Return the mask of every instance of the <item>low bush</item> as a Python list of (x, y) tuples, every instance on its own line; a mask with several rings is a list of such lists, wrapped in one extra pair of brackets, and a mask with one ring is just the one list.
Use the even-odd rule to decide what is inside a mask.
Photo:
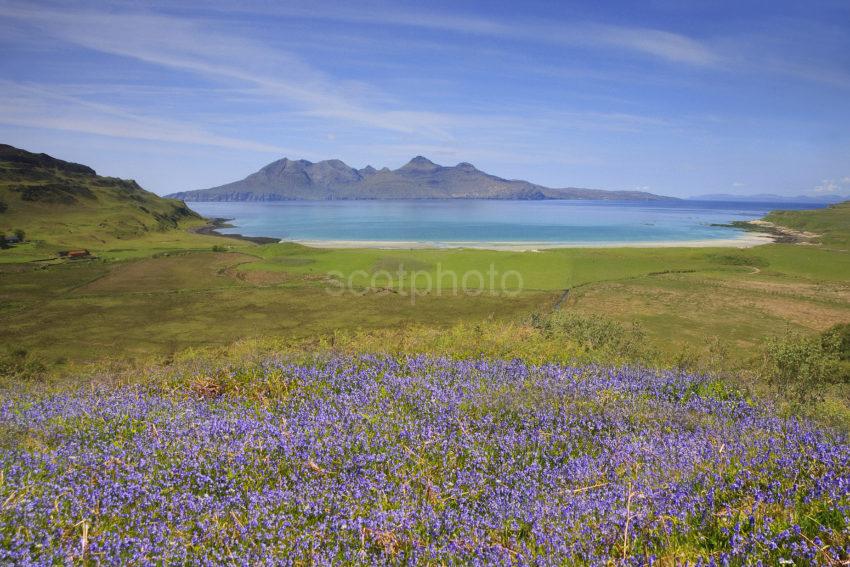
[(837, 333), (827, 333), (821, 336), (806, 336), (795, 333), (790, 333), (784, 336), (769, 338), (765, 343), (761, 372), (766, 381), (789, 401), (798, 405), (804, 405), (822, 400), (826, 387), (839, 381), (841, 370), (840, 346), (842, 341)]
[(627, 359), (647, 361), (656, 358), (657, 354), (647, 348), (643, 329), (636, 323), (625, 325), (617, 321), (598, 315), (586, 315), (569, 311), (559, 310), (549, 315), (543, 316), (536, 314), (531, 317), (531, 326), (543, 333), (546, 338), (561, 338), (574, 342), (587, 351), (614, 355)]
[(44, 376), (46, 371), (46, 367), (43, 363), (31, 356), (27, 350), (16, 348), (8, 348), (0, 354), (0, 385), (15, 384), (24, 381), (41, 380)]
[(743, 253), (729, 253), (727, 254), (708, 254), (706, 257), (711, 260), (720, 264), (730, 266), (744, 266), (764, 268), (770, 265), (767, 259), (761, 257)]

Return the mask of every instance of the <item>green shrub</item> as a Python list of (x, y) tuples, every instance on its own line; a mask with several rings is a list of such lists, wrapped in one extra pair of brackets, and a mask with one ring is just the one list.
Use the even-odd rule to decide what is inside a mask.
[(822, 335), (824, 341), (828, 343), (831, 341), (837, 340), (837, 354), (842, 361), (850, 361), (850, 323), (836, 325)]
[(764, 258), (743, 253), (731, 253), (727, 254), (710, 254), (706, 255), (707, 258), (722, 265), (735, 266), (746, 266), (764, 268), (768, 266), (769, 262)]
[(822, 335), (822, 340), (829, 345), (831, 341), (835, 341), (837, 345), (837, 355), (840, 360), (837, 380), (844, 383), (850, 384), (850, 323), (845, 324), (840, 324), (833, 327)]
[(42, 363), (32, 358), (27, 350), (19, 348), (7, 348), (5, 352), (0, 353), (0, 386), (13, 386), (22, 381), (35, 380), (41, 379), (44, 375), (46, 368)]
[(586, 315), (570, 311), (559, 310), (545, 317), (538, 314), (532, 315), (531, 325), (548, 337), (561, 337), (578, 344), (588, 351), (599, 351), (615, 354), (625, 358), (647, 360), (654, 358), (655, 354), (649, 351), (645, 341), (645, 333), (637, 323), (627, 325), (600, 315)]
[(828, 333), (822, 336), (807, 336), (791, 333), (783, 337), (773, 337), (768, 339), (764, 351), (762, 373), (771, 385), (791, 403), (804, 404), (822, 400), (825, 387), (838, 381), (841, 371), (839, 351), (841, 342), (838, 333)]

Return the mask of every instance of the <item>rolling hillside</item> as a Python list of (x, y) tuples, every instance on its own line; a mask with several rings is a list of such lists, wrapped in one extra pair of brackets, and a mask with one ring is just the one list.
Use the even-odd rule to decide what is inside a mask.
[(92, 169), (84, 165), (68, 162), (43, 154), (36, 154), (7, 145), (0, 145), (0, 230), (8, 235), (17, 230), (24, 230), (27, 240), (40, 240), (54, 245), (78, 247), (93, 246), (110, 241), (137, 237), (149, 232), (173, 229), (188, 220), (200, 220), (199, 216), (179, 201), (160, 197), (141, 188), (135, 181), (100, 176)]
[(358, 170), (337, 159), (314, 163), (304, 160), (281, 159), (266, 166), (242, 180), (207, 189), (176, 193), (168, 196), (186, 201), (256, 201), (311, 200), (391, 199), (498, 199), (521, 200), (562, 199), (636, 200), (641, 201), (667, 200), (671, 198), (638, 191), (610, 191), (576, 188), (553, 189), (521, 180), (509, 180), (485, 173), (466, 162), (453, 166), (441, 166), (421, 156), (417, 156), (404, 166), (393, 171), (386, 167), (379, 170), (369, 166)]
[(850, 201), (841, 202), (818, 210), (810, 210), (788, 211), (784, 210), (774, 211), (765, 217), (766, 221), (791, 229), (820, 235), (816, 240), (826, 246), (846, 247), (850, 242)]

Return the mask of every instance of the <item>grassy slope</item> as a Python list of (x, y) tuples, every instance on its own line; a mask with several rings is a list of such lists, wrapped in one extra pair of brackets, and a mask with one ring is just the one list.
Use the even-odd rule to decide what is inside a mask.
[[(292, 244), (279, 244), (256, 249), (253, 253), (261, 256), (262, 260), (244, 265), (243, 270), (308, 274), (336, 271), (348, 274), (366, 271), (366, 275), (355, 275), (353, 282), (363, 285), (371, 285), (373, 275), (383, 270), (395, 275), (400, 266), (406, 270), (427, 273), (435, 283), (438, 273), (476, 271), (486, 274), (492, 265), (497, 273), (497, 286), (501, 274), (513, 269), (522, 275), (524, 289), (543, 290), (558, 290), (592, 283), (673, 272), (714, 272), (724, 274), (750, 274), (756, 266), (760, 273), (770, 276), (838, 282), (850, 281), (850, 256), (820, 249), (778, 245), (763, 246), (751, 250), (674, 248), (559, 249), (536, 252), (502, 252), (482, 250), (334, 250), (314, 249)], [(375, 283), (381, 285), (388, 283), (386, 274), (378, 274)], [(421, 286), (427, 286), (427, 276), (423, 273), (416, 281)], [(450, 285), (451, 279), (444, 275), (444, 285)], [(517, 278), (511, 277), (505, 281), (512, 285)]]
[(821, 235), (818, 240), (826, 247), (835, 248), (846, 247), (850, 241), (850, 201), (830, 206), (825, 209), (808, 211), (775, 211), (769, 214), (765, 219), (776, 224), (797, 230), (815, 233)]
[[(14, 191), (7, 171), (0, 187), (9, 209), (0, 215), (0, 229), (22, 228), (39, 241), (0, 252), (0, 340), (29, 349), (49, 360), (97, 358), (106, 355), (139, 356), (168, 353), (194, 346), (226, 344), (242, 338), (297, 337), (361, 329), (396, 329), (413, 324), (442, 328), (461, 322), (525, 319), (532, 311), (548, 311), (567, 288), (571, 292), (563, 308), (644, 325), (652, 348), (673, 357), (684, 350), (701, 351), (716, 337), (725, 344), (733, 359), (744, 360), (764, 337), (790, 328), (813, 332), (850, 319), (850, 255), (834, 245), (770, 245), (748, 250), (716, 249), (568, 249), (533, 252), (501, 252), (474, 250), (328, 250), (285, 244), (258, 246), (252, 243), (174, 230), (139, 207), (162, 214), (179, 205), (142, 191), (140, 197), (154, 201), (150, 206), (125, 198), (119, 180), (100, 188), (78, 175), (50, 171), (51, 175), (89, 184), (99, 201), (74, 207), (53, 203), (24, 203)], [(846, 205), (813, 212), (795, 212), (786, 220), (796, 228), (819, 231), (832, 244), (849, 234)], [(522, 275), (522, 293), (515, 297), (472, 290), (452, 292), (451, 270), (460, 277), (471, 270), (483, 274), (487, 288), (490, 268), (496, 271), (495, 285), (509, 269)], [(63, 264), (29, 262), (68, 247), (90, 247), (100, 259)], [(400, 285), (395, 272), (400, 268), (416, 271), (417, 297), (409, 297), (410, 279)], [(350, 278), (354, 289), (341, 295), (328, 294), (334, 282)], [(443, 273), (441, 294), (425, 289)], [(181, 229), (201, 223), (199, 219), (187, 217), (177, 222)], [(505, 282), (515, 292), (518, 280), (514, 275)], [(478, 288), (477, 278), (468, 279), (469, 288)], [(775, 213), (770, 220), (785, 219), (786, 213)], [(211, 253), (213, 246), (226, 248), (227, 252)]]
[(54, 358), (82, 359), (110, 355), (133, 356), (177, 351), (190, 346), (221, 345), (242, 338), (272, 336), (304, 337), (340, 329), (394, 327), (408, 323), (447, 325), (462, 320), (493, 317), (512, 318), (552, 303), (552, 294), (532, 293), (515, 298), (489, 297), (418, 297), (415, 302), (395, 294), (368, 293), (334, 298), (326, 293), (322, 282), (296, 276), (280, 280), (244, 280), (237, 267), (246, 260), (245, 254), (198, 252), (136, 261), (111, 263), (83, 262), (34, 270), (0, 272), (2, 300), (0, 338)]
[[(587, 313), (602, 313), (625, 322), (640, 321), (660, 349), (672, 354), (686, 347), (701, 349), (708, 338), (719, 337), (728, 342), (732, 353), (744, 357), (762, 337), (791, 328), (818, 332), (834, 324), (850, 320), (850, 254), (808, 246), (772, 245), (744, 251), (721, 249), (572, 249), (527, 253), (511, 253), (470, 250), (450, 251), (309, 250), (287, 245), (263, 248), (264, 261), (244, 264), (241, 270), (310, 274), (338, 270), (346, 274), (364, 271), (352, 279), (358, 285), (385, 285), (387, 276), (371, 278), (380, 268), (394, 272), (399, 265), (428, 273), (435, 282), (438, 272), (476, 270), (485, 274), (492, 264), (500, 275), (510, 269), (522, 273), (525, 290), (558, 291), (572, 289), (565, 307)], [(423, 275), (416, 279), (421, 288), (427, 284), (428, 278)]]
[(99, 176), (87, 168), (43, 155), (34, 154), (6, 146), (0, 147), (0, 230), (8, 234), (17, 229), (24, 229), (29, 243), (2, 253), (0, 261), (29, 260), (52, 256), (59, 249), (84, 247), (101, 251), (123, 241), (134, 240), (177, 228), (203, 223), (202, 219), (178, 201), (162, 198), (141, 188), (133, 181)]
[[(84, 358), (117, 352), (138, 355), (169, 352), (203, 344), (223, 344), (245, 337), (301, 337), (340, 330), (391, 328), (412, 324), (446, 326), (462, 321), (522, 319), (533, 311), (548, 311), (566, 287), (572, 290), (564, 308), (586, 313), (601, 313), (624, 322), (641, 321), (655, 347), (672, 355), (687, 347), (700, 351), (712, 337), (720, 337), (738, 357), (746, 357), (763, 336), (793, 328), (818, 332), (835, 323), (850, 320), (850, 268), (845, 254), (792, 245), (767, 246), (747, 251), (680, 249), (558, 250), (534, 254), (463, 251), (316, 250), (293, 245), (259, 246), (209, 237), (209, 243), (233, 243), (230, 253), (203, 251), (162, 253), (164, 243), (147, 238), (127, 243), (127, 249), (103, 253), (110, 261), (87, 261), (55, 266), (9, 265), (0, 271), (1, 338), (55, 357)], [(519, 297), (457, 292), (425, 293), (425, 278), (417, 278), (421, 294), (415, 297), (378, 289), (386, 282), (376, 277), (377, 289), (369, 288), (371, 276), (355, 276), (355, 291), (337, 296), (328, 295), (330, 269), (349, 274), (359, 269), (370, 274), (402, 265), (436, 275), (438, 269), (487, 271), (491, 263), (499, 273), (515, 269), (523, 275), (525, 286)], [(185, 247), (199, 246), (198, 235), (186, 235)], [(168, 246), (179, 247), (181, 235), (175, 231)]]

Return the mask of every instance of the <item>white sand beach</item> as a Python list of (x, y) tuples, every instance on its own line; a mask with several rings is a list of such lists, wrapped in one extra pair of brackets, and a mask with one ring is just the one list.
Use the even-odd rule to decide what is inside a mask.
[(386, 249), (475, 249), (505, 251), (536, 251), (548, 249), (569, 248), (669, 248), (678, 247), (697, 248), (716, 247), (749, 248), (774, 242), (775, 238), (769, 234), (763, 233), (747, 232), (736, 238), (670, 241), (579, 242), (565, 242), (561, 243), (543, 242), (429, 242), (407, 241), (345, 240), (281, 240), (281, 242), (292, 242), (315, 248), (363, 248)]

